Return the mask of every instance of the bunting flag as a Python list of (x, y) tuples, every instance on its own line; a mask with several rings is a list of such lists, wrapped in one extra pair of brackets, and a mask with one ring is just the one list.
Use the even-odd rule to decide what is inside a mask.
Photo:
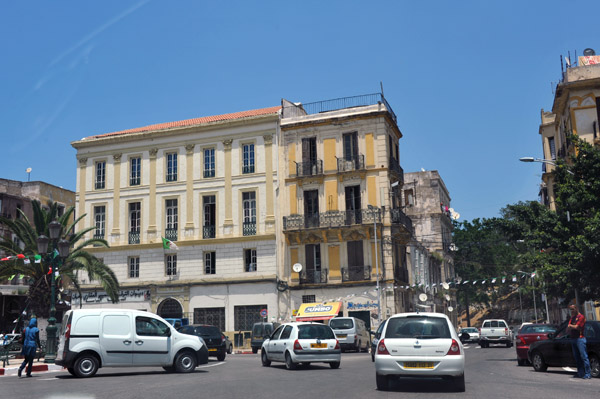
[(513, 275), (512, 280), (514, 282), (518, 281), (517, 280), (517, 279), (516, 275)]
[(493, 283), (491, 284), (495, 284), (496, 282), (496, 278), (493, 278), (491, 282)]
[(22, 274), (18, 276), (20, 277), (18, 278), (23, 279), (24, 277), (24, 275)]
[(506, 276), (503, 276), (502, 279), (502, 283), (505, 283), (506, 281)]
[(470, 281), (466, 280), (462, 283), (465, 284), (466, 284)]
[(34, 263), (41, 263), (41, 255), (37, 254), (34, 257)]
[(24, 259), (24, 264), (30, 264), (30, 260), (27, 258)]
[(7, 279), (10, 281), (12, 281), (15, 276), (16, 275), (12, 275)]
[(531, 278), (534, 278), (536, 276), (536, 272), (532, 272), (534, 273), (531, 273)]
[(49, 270), (47, 273), (48, 275), (51, 274), (52, 274), (52, 265), (51, 267), (50, 265)]

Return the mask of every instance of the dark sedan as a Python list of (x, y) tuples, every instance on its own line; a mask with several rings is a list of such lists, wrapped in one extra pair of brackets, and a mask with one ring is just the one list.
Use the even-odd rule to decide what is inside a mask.
[(225, 359), (227, 351), (227, 342), (225, 336), (216, 326), (195, 324), (180, 327), (178, 331), (185, 334), (196, 335), (204, 340), (208, 348), (209, 356), (216, 357), (219, 361), (223, 361)]
[[(573, 339), (569, 338), (566, 329), (567, 323), (563, 322), (556, 333), (550, 333), (547, 340), (538, 341), (530, 344), (528, 354), (528, 358), (536, 371), (546, 371), (548, 367), (571, 367), (576, 368), (576, 362), (572, 354), (572, 343)], [(592, 377), (600, 377), (600, 321), (587, 321), (585, 327), (584, 332), (587, 342), (587, 351), (590, 362)]]
[(518, 366), (524, 366), (528, 361), (528, 351), (531, 344), (535, 342), (548, 339), (548, 335), (555, 332), (559, 328), (555, 325), (549, 324), (527, 324), (520, 329), (516, 337), (515, 343)]

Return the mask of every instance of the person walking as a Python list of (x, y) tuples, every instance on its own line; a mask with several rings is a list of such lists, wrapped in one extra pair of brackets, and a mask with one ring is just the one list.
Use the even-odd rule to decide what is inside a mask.
[(576, 378), (591, 379), (591, 370), (586, 348), (586, 339), (584, 335), (584, 329), (586, 321), (585, 316), (579, 312), (577, 306), (573, 304), (569, 306), (571, 317), (568, 323), (567, 329), (571, 338), (573, 339), (572, 344), (572, 352), (577, 364), (577, 374), (572, 377)]
[(40, 346), (39, 334), (39, 330), (37, 327), (37, 321), (35, 317), (30, 320), (29, 326), (24, 330), (23, 335), (23, 345), (21, 353), (24, 357), (24, 360), (18, 370), (18, 376), (21, 377), (23, 369), (27, 366), (26, 375), (27, 377), (31, 377), (33, 362), (36, 352), (37, 347)]

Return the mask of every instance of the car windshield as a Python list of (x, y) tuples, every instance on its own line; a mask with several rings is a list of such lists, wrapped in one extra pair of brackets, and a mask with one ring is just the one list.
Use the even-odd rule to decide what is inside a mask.
[(521, 334), (538, 333), (552, 333), (556, 331), (556, 326), (550, 325), (525, 325), (521, 330)]
[(351, 319), (337, 319), (335, 318), (330, 320), (329, 325), (332, 329), (349, 329), (353, 328), (353, 320)]
[(252, 335), (255, 336), (262, 336), (263, 334), (263, 325), (261, 324), (256, 324), (253, 326)]
[(424, 339), (447, 338), (451, 338), (451, 334), (446, 319), (438, 317), (420, 316), (410, 316), (408, 317), (398, 317), (389, 319), (385, 334), (385, 338), (415, 338)]
[(335, 336), (331, 328), (325, 325), (315, 324), (317, 325), (298, 325), (298, 339), (334, 339)]
[(464, 328), (463, 327), (462, 332), (472, 333), (473, 332), (478, 332), (477, 328)]

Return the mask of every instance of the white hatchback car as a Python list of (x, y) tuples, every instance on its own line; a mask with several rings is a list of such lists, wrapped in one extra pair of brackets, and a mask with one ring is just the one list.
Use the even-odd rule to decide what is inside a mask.
[(378, 344), (375, 357), (376, 379), (377, 389), (382, 390), (389, 389), (389, 378), (402, 376), (411, 377), (438, 377), (452, 381), (455, 390), (461, 392), (465, 390), (464, 370), (465, 364), (464, 349), (449, 318), (445, 314), (437, 313), (402, 313), (390, 317), (385, 326)]
[(285, 362), (285, 366), (289, 370), (295, 369), (299, 363), (306, 367), (315, 362), (324, 362), (329, 364), (332, 369), (339, 368), (341, 360), (341, 350), (340, 345), (332, 329), (328, 326), (320, 323), (304, 322), (295, 322), (281, 325), (263, 343), (261, 349), (261, 359), (263, 366), (268, 367), (272, 361), (276, 361)]

